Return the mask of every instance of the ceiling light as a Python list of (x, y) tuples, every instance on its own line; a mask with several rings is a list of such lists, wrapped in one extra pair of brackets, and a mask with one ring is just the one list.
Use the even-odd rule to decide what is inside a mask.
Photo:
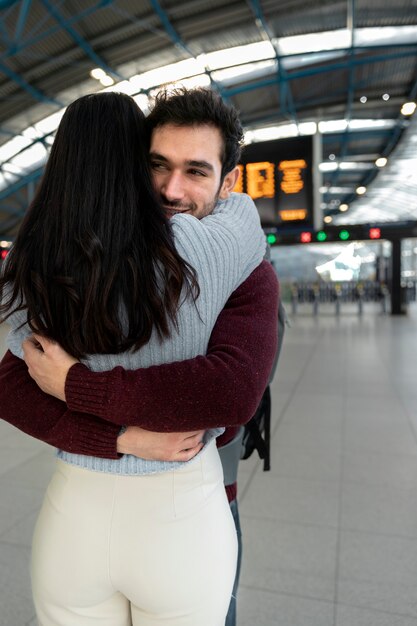
[(340, 203), (339, 209), (341, 212), (345, 212), (349, 209), (349, 205), (344, 203), (342, 203), (341, 205)]
[(106, 72), (101, 68), (95, 68), (90, 72), (90, 76), (95, 79), (99, 80), (105, 76), (106, 76)]
[(356, 188), (356, 192), (358, 195), (362, 195), (366, 193), (366, 189), (367, 190), (365, 186), (360, 186)]
[(331, 223), (333, 220), (331, 216), (325, 216), (323, 221), (326, 223)]
[(388, 93), (384, 93), (382, 96), (382, 98), (384, 101), (388, 101), (390, 99), (390, 95)]
[(338, 168), (338, 164), (336, 163), (329, 163), (325, 162), (319, 164), (319, 171), (324, 172), (336, 171)]
[(102, 78), (99, 79), (100, 82), (103, 86), (108, 87), (113, 85), (114, 84), (114, 80), (109, 76), (105, 74)]
[(391, 119), (353, 119), (349, 121), (349, 129), (354, 130), (368, 130), (383, 129), (387, 129), (392, 128), (396, 126), (396, 121)]
[(328, 157), (330, 161), (331, 159), (331, 161), (335, 160), (336, 157), (335, 154), (331, 153), (333, 154), (330, 154)]
[(350, 161), (343, 161), (339, 163), (339, 168), (342, 170), (368, 170), (373, 168), (371, 167), (373, 167), (371, 163), (355, 161), (354, 162)]
[(383, 157), (379, 157), (375, 162), (375, 165), (378, 167), (384, 167), (387, 163), (387, 158)]
[(334, 195), (334, 194), (341, 195), (345, 195), (353, 193), (353, 188), (349, 186), (349, 187), (332, 186), (328, 185), (329, 186), (321, 187), (319, 192), (324, 193), (328, 193)]
[(411, 115), (415, 112), (416, 106), (417, 106), (415, 102), (406, 102), (408, 103), (404, 103), (401, 109), (401, 114), (406, 115)]
[(365, 103), (367, 102), (367, 97), (365, 96), (361, 96), (360, 98), (360, 102), (364, 104)]
[(332, 120), (328, 121), (322, 121), (318, 123), (319, 128), (319, 132), (324, 133), (332, 133), (341, 131), (341, 132), (345, 131), (348, 125), (347, 120)]

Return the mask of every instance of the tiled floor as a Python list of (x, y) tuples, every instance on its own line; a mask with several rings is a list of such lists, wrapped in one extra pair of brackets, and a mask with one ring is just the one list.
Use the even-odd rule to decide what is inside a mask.
[[(299, 312), (287, 334), (273, 390), (273, 414), (272, 471), (265, 474), (256, 458), (241, 462), (239, 486), (244, 542), (244, 559), (239, 598), (239, 626), (417, 626), (417, 311), (412, 309), (407, 317), (394, 318), (365, 310), (364, 315), (342, 314), (338, 319), (330, 313), (316, 319)], [(34, 626), (36, 622), (30, 598), (28, 571), (31, 532), (53, 462), (53, 451), (0, 422), (0, 626)], [(0, 329), (1, 346), (5, 329)]]

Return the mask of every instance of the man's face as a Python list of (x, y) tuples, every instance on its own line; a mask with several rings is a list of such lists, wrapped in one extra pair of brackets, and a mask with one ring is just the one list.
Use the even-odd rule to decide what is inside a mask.
[(233, 188), (238, 176), (237, 167), (221, 181), (221, 167), (222, 139), (220, 131), (215, 127), (209, 125), (181, 126), (167, 124), (155, 129), (152, 134), (150, 150), (151, 167), (154, 186), (161, 199), (163, 207), (169, 217), (177, 213), (188, 213), (200, 219), (211, 213), (218, 199), (228, 197)]

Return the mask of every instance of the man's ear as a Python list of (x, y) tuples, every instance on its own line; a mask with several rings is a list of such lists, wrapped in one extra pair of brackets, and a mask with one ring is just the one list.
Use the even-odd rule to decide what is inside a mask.
[(240, 173), (239, 167), (237, 166), (232, 170), (226, 174), (220, 189), (219, 196), (220, 199), (224, 199), (228, 198), (230, 194), (233, 190), (238, 180)]

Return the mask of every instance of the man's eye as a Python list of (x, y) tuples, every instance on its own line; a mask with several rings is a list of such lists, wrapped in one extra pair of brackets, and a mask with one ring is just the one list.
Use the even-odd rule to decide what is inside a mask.
[(188, 172), (193, 176), (206, 176), (205, 172), (196, 169), (192, 169)]
[(151, 162), (151, 169), (156, 170), (162, 170), (166, 168), (166, 167), (163, 163), (157, 162)]

